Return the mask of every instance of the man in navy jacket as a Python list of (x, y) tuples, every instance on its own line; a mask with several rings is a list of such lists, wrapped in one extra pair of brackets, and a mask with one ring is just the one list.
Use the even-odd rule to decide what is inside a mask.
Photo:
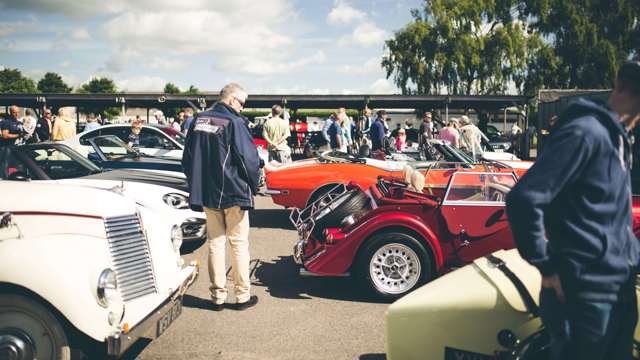
[(190, 126), (183, 155), (182, 164), (187, 177), (190, 191), (190, 207), (198, 212), (203, 208), (206, 215), (209, 247), (209, 274), (212, 282), (211, 293), (214, 310), (222, 310), (227, 296), (225, 254), (226, 240), (229, 240), (232, 250), (232, 263), (237, 309), (243, 310), (257, 304), (257, 296), (250, 296), (249, 245), (249, 217), (248, 210), (254, 207), (254, 195), (258, 192), (260, 160), (245, 118), (240, 115), (248, 94), (237, 84), (231, 82), (222, 89), (218, 101), (211, 111), (199, 112)]
[(574, 103), (561, 115), (551, 131), (550, 139), (536, 162), (515, 186), (507, 198), (507, 210), (512, 231), (520, 254), (540, 271), (542, 278), (540, 298), (540, 316), (552, 340), (551, 349), (552, 359), (627, 359), (631, 357), (633, 335), (637, 319), (635, 280), (640, 248), (632, 230), (630, 177), (631, 155), (627, 131), (640, 119), (640, 62), (629, 62), (622, 65), (607, 108), (590, 101), (582, 99)]

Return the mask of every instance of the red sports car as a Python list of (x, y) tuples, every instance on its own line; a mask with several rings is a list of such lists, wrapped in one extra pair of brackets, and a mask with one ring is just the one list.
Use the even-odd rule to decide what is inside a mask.
[(423, 192), (411, 190), (406, 183), (394, 178), (379, 178), (378, 183), (365, 190), (354, 184), (333, 190), (303, 210), (294, 210), (291, 217), (298, 231), (300, 238), (294, 247), (294, 260), (302, 266), (301, 275), (340, 276), (352, 274), (361, 280), (380, 297), (394, 300), (451, 268), (459, 267), (479, 257), (501, 249), (508, 249), (514, 246), (505, 211), (505, 197), (516, 182), (516, 174), (506, 172), (481, 172), (466, 170), (457, 170), (450, 178), (443, 196), (430, 195), (427, 187)]

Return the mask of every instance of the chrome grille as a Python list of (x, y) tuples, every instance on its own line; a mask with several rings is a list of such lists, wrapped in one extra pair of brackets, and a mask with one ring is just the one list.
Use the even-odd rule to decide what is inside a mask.
[(105, 229), (109, 243), (112, 260), (114, 265), (119, 289), (124, 301), (132, 300), (148, 294), (156, 293), (156, 286), (149, 248), (147, 240), (140, 223), (138, 216), (134, 214), (125, 216), (107, 218), (105, 221)]

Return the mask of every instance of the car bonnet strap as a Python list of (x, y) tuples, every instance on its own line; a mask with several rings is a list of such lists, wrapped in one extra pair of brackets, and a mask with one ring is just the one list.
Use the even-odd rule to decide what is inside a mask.
[(500, 270), (513, 284), (517, 290), (529, 312), (536, 317), (539, 316), (539, 309), (532, 296), (526, 287), (520, 279), (511, 271), (503, 260), (491, 254), (484, 257)]

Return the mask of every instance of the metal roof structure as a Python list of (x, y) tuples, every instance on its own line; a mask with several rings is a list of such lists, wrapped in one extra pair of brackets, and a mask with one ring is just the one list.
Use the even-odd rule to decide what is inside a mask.
[[(274, 104), (282, 104), (291, 109), (330, 109), (342, 107), (353, 109), (363, 109), (367, 106), (372, 109), (382, 108), (389, 109), (467, 109), (496, 110), (513, 106), (525, 106), (528, 102), (530, 97), (505, 95), (495, 96), (491, 95), (471, 96), (427, 95), (345, 95), (274, 95), (250, 94), (245, 105), (246, 108), (269, 108)], [(69, 106), (106, 106), (148, 108), (181, 107), (189, 105), (200, 108), (206, 108), (212, 106), (217, 99), (218, 93), (204, 93), (196, 95), (179, 95), (159, 93), (124, 93), (102, 94), (44, 94), (0, 94), (0, 106), (18, 105), (22, 107), (39, 108), (45, 105), (54, 107)]]

